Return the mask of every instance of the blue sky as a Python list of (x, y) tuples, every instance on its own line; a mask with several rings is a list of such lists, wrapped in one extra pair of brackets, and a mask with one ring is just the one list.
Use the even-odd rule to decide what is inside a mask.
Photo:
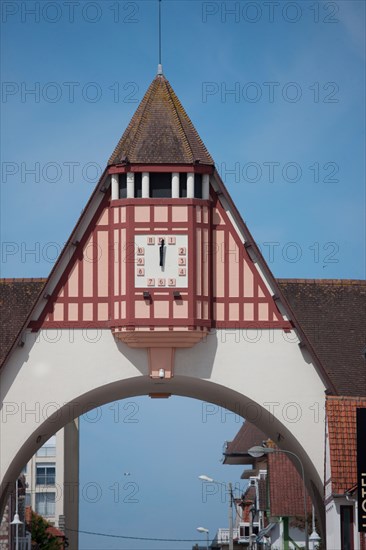
[[(232, 196), (276, 277), (310, 278), (365, 278), (365, 92), (364, 3), (350, 0), (335, 2), (211, 2), (167, 0), (163, 4), (163, 69), (211, 153)], [(2, 277), (46, 277), (80, 214), (108, 158), (157, 70), (157, 5), (156, 1), (36, 2), (2, 1), (1, 203)], [(238, 479), (240, 471), (219, 465), (223, 440), (232, 438), (240, 425), (235, 419), (214, 414), (209, 422), (202, 422), (202, 403), (176, 398), (163, 402), (130, 398), (138, 407), (138, 423), (114, 422), (109, 408), (96, 423), (82, 421), (82, 483), (99, 482), (106, 496), (97, 503), (81, 502), (81, 529), (119, 534), (194, 539), (196, 527), (202, 523), (212, 531), (226, 524), (226, 505), (215, 498), (203, 505), (200, 485), (196, 478), (203, 468), (221, 479)], [(169, 546), (84, 536), (81, 549), (189, 548), (191, 543)], [(127, 477), (139, 486), (139, 503), (114, 503), (108, 484), (124, 483)], [(168, 472), (161, 476), (161, 463), (168, 465)]]

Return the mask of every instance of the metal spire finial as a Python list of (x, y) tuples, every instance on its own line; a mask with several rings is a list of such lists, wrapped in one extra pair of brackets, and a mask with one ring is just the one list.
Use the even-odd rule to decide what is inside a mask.
[(163, 74), (162, 61), (162, 39), (161, 20), (161, 0), (158, 0), (159, 10), (159, 58), (158, 71), (158, 75), (162, 75)]

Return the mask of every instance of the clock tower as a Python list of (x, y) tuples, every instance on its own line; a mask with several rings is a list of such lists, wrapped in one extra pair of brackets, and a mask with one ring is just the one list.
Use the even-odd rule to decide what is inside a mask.
[(114, 301), (115, 335), (130, 345), (148, 346), (150, 362), (157, 356), (156, 368), (151, 363), (152, 375), (161, 370), (160, 366), (165, 354), (164, 369), (166, 378), (172, 375), (172, 357), (174, 349), (193, 345), (205, 336), (211, 325), (212, 283), (208, 260), (211, 255), (212, 241), (212, 211), (210, 207), (209, 181), (214, 169), (214, 162), (204, 145), (169, 83), (163, 75), (158, 75), (152, 83), (110, 159), (112, 198), (110, 205), (115, 223), (120, 224), (120, 232), (115, 231), (116, 247), (127, 250), (120, 265), (123, 291)]
[(148, 354), (150, 377), (171, 378), (174, 374), (174, 350), (195, 346), (214, 329), (236, 330), (270, 328), (288, 331), (292, 326), (281, 307), (276, 284), (214, 166), (214, 162), (164, 74), (157, 74), (116, 147), (83, 217), (71, 236), (75, 251), (53, 291), (35, 327), (110, 328), (116, 339), (132, 347), (146, 348)]

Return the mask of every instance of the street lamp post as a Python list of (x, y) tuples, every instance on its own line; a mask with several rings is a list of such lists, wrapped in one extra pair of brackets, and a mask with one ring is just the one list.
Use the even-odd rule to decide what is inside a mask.
[(321, 540), (319, 535), (316, 530), (315, 519), (315, 510), (313, 505), (312, 507), (312, 532), (309, 538), (309, 542), (311, 547), (311, 550), (317, 550), (319, 544)]
[(19, 530), (19, 525), (22, 525), (23, 521), (20, 521), (18, 510), (18, 478), (16, 481), (16, 492), (15, 497), (16, 507), (13, 522), (12, 520), (11, 525), (15, 525), (16, 527), (15, 542), (15, 546), (16, 550), (19, 550), (19, 533), (18, 528)]
[(201, 533), (206, 533), (206, 550), (209, 550), (209, 529), (202, 527), (197, 527), (197, 531)]
[(275, 449), (271, 447), (254, 446), (247, 451), (249, 455), (255, 458), (260, 458), (261, 456), (273, 453), (283, 453), (288, 454), (295, 457), (298, 461), (300, 465), (301, 469), (303, 485), (304, 507), (305, 533), (305, 550), (309, 550), (308, 522), (307, 514), (306, 493), (305, 477), (303, 464), (299, 456), (294, 453), (290, 451), (279, 449)]
[(199, 478), (204, 481), (218, 484), (223, 485), (228, 488), (229, 496), (228, 518), (229, 532), (229, 550), (233, 550), (233, 498), (232, 483), (228, 481), (228, 484), (215, 480), (205, 475), (200, 475)]
[(232, 483), (230, 482), (228, 483), (229, 495), (229, 499), (230, 499), (228, 511), (229, 535), (229, 550), (233, 550), (233, 500)]
[[(249, 535), (249, 549), (252, 550), (253, 550), (253, 542), (254, 544), (253, 537), (253, 528), (254, 518), (256, 513), (256, 509), (254, 505), (251, 505), (249, 512), (250, 512), (250, 516)], [(254, 537), (255, 539), (255, 534)]]

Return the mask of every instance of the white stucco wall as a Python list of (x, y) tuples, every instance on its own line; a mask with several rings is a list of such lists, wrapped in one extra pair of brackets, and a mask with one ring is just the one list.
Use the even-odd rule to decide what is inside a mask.
[(353, 521), (354, 519), (353, 528), (354, 550), (360, 550), (360, 539), (357, 526), (357, 510), (356, 501), (353, 499), (348, 499), (345, 497), (337, 497), (331, 499), (326, 505), (325, 509), (326, 511), (327, 539), (327, 548), (332, 549), (341, 548), (341, 523), (340, 506), (353, 506)]
[(282, 331), (222, 330), (214, 332), (203, 342), (190, 349), (177, 349), (174, 376), (171, 380), (152, 380), (148, 375), (147, 352), (143, 349), (131, 349), (114, 338), (110, 330), (50, 330), (27, 334), (24, 347), (16, 349), (1, 372), (0, 387), (2, 406), (0, 440), (1, 454), (0, 459), (1, 477), (4, 482), (12, 481), (32, 455), (49, 437), (73, 418), (99, 405), (118, 399), (155, 392), (164, 392), (201, 399), (227, 408), (253, 422), (281, 446), (300, 455), (303, 461), (308, 483), (312, 481), (321, 494), (323, 479), (324, 451), (324, 386), (310, 361), (294, 340), (294, 333), (286, 334)]
[[(278, 522), (273, 528), (270, 533), (271, 541), (271, 550), (282, 550), (285, 548), (284, 537), (284, 527), (283, 523), (282, 518), (278, 518)], [(290, 550), (296, 550), (298, 547), (303, 548), (305, 547), (305, 533), (299, 529), (289, 525), (289, 536), (294, 542), (289, 541), (289, 546)], [(289, 522), (290, 524), (291, 519), (290, 517)]]

